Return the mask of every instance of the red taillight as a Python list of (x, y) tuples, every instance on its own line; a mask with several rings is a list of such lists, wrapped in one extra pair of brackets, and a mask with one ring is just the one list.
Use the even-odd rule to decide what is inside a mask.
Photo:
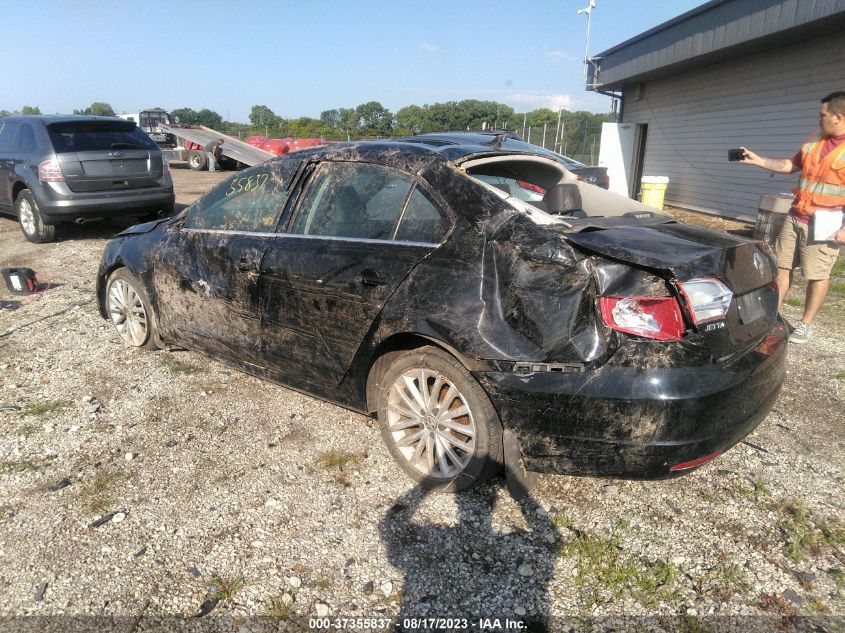
[(544, 195), (547, 191), (547, 190), (537, 185), (527, 182), (528, 181), (516, 180), (518, 186), (524, 189), (532, 191), (541, 195)]
[(701, 465), (714, 459), (723, 453), (723, 449), (697, 459), (681, 463), (670, 467), (670, 471), (680, 471), (696, 467)]
[(604, 297), (600, 298), (600, 309), (603, 320), (610, 327), (619, 331), (658, 340), (679, 340), (683, 337), (684, 329), (683, 317), (677, 302), (673, 297)]
[(42, 182), (53, 182), (64, 181), (64, 179), (59, 162), (55, 157), (41, 162), (38, 167), (39, 179)]
[(162, 170), (163, 174), (168, 175), (166, 174), (171, 174), (171, 170), (170, 168), (168, 159), (164, 157), (162, 157)]
[(607, 189), (609, 189), (609, 176), (605, 175), (602, 179), (599, 184), (600, 187)]

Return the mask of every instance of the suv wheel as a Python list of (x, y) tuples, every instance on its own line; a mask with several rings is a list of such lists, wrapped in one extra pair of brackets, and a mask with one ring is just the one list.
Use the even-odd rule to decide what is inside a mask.
[(22, 190), (16, 198), (15, 205), (19, 222), (22, 231), (27, 240), (34, 243), (43, 243), (55, 240), (55, 226), (46, 224), (34, 198), (28, 190)]
[(192, 170), (201, 171), (207, 168), (207, 158), (205, 152), (193, 150), (190, 153), (188, 157), (188, 162), (189, 166)]

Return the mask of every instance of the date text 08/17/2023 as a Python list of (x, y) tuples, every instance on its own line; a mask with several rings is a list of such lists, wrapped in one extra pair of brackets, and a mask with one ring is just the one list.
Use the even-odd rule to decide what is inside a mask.
[(402, 630), (439, 630), (443, 629), (452, 630), (459, 630), (463, 629), (484, 631), (521, 630), (526, 628), (526, 624), (522, 620), (505, 618), (452, 618), (448, 617), (404, 618), (399, 622), (391, 618), (366, 618), (362, 617), (354, 618), (339, 618), (319, 617), (309, 619), (309, 628), (313, 630), (386, 630), (394, 628), (397, 624), (401, 624)]

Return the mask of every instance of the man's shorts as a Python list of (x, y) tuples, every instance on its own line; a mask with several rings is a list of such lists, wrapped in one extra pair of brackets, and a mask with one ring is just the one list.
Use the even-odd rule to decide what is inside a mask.
[(825, 243), (812, 242), (808, 243), (808, 225), (798, 222), (795, 218), (787, 216), (775, 244), (775, 251), (778, 268), (793, 270), (800, 265), (803, 276), (808, 280), (823, 280), (828, 279), (839, 254), (839, 248)]

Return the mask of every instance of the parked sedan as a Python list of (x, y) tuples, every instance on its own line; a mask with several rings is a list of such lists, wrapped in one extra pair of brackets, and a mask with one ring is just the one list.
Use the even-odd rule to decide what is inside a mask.
[[(473, 145), (367, 142), (300, 151), (231, 176), (176, 217), (131, 227), (106, 245), (98, 277), (99, 310), (129, 346), (152, 349), (171, 343), (193, 349), (253, 374), (378, 418), (388, 450), (408, 475), (424, 486), (451, 491), (469, 490), (505, 465), (509, 473), (541, 472), (616, 477), (661, 478), (686, 472), (719, 455), (750, 433), (772, 408), (784, 377), (786, 329), (777, 316), (776, 267), (765, 244), (673, 221), (636, 202), (580, 182), (558, 162), (540, 154)], [(532, 183), (546, 192), (540, 209), (509, 191), (514, 182)]]

